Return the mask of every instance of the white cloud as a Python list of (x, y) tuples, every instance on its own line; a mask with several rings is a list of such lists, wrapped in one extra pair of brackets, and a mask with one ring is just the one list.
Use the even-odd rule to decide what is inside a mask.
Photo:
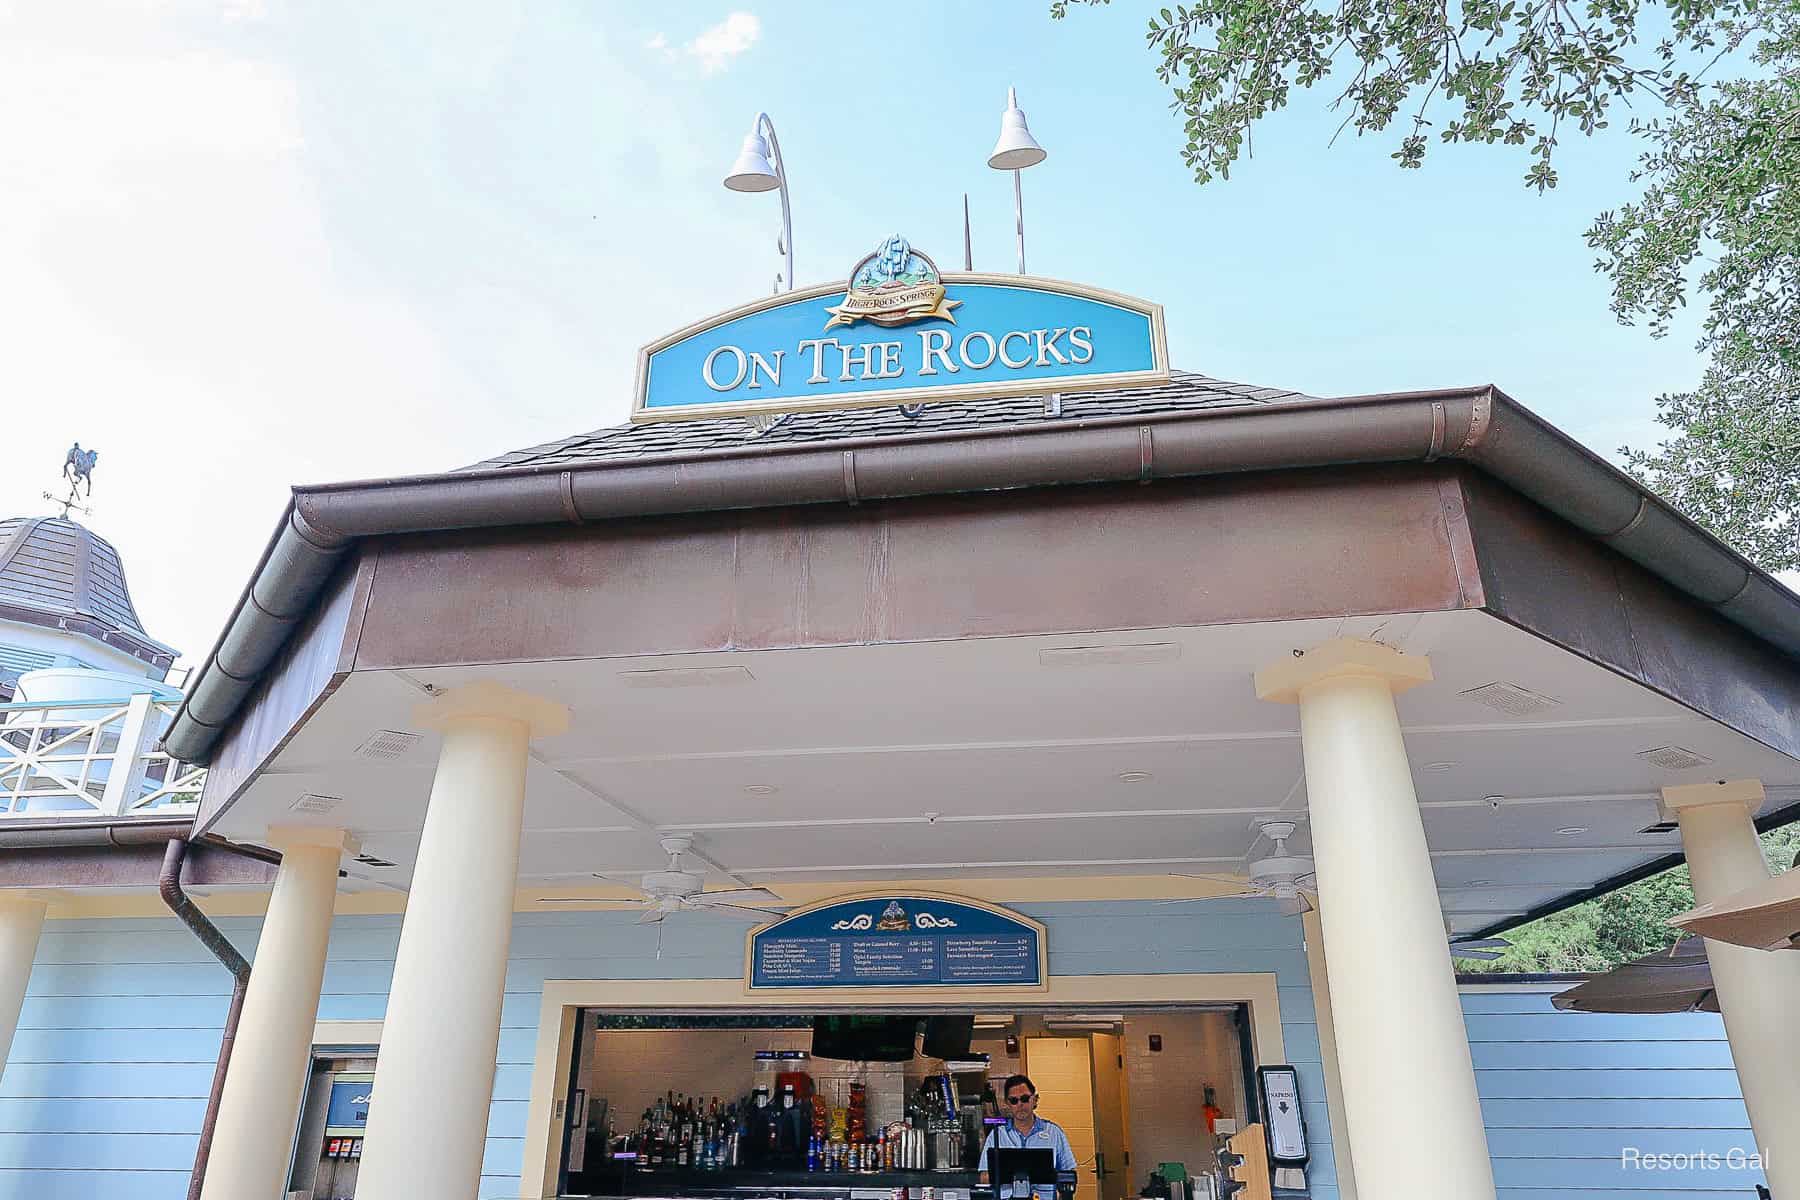
[(479, 402), (442, 339), (403, 298), (377, 284), (345, 282), (313, 181), (298, 162), (306, 144), (300, 91), (287, 71), (212, 48), (179, 45), (153, 27), (133, 46), (123, 34), (96, 50), (55, 28), (0, 49), (0, 180), (8, 217), (0, 226), (0, 327), (16, 332), (0, 365), (0, 412), (8, 413), (8, 477), (0, 482), (0, 516), (44, 512), (36, 493), (53, 484), (62, 453), (73, 439), (101, 450), (90, 525), (118, 547), (145, 627), (195, 660), (204, 654), (284, 502), (287, 482), (392, 471), (375, 451), (385, 446), (412, 469), (459, 461), (468, 451), (446, 443), (440, 413)]
[[(218, 20), (218, 0), (195, 0), (192, 15), (127, 0), (97, 23), (86, 6), (0, 6), (0, 377), (1, 517), (43, 513), (71, 440), (100, 450), (90, 526), (119, 548), (145, 628), (195, 661), (205, 655), (284, 506), (288, 484), (438, 470), (625, 419), (637, 346), (764, 287), (774, 255), (718, 257), (718, 247), (765, 244), (770, 209), (724, 193), (715, 174), (738, 129), (699, 142), (661, 71), (633, 71), (644, 51), (577, 26), (560, 38), (490, 0), (419, 36), (395, 39), (384, 17), (327, 9), (273, 48)], [(581, 145), (581, 155), (504, 154), (506, 186), (479, 147), (512, 145), (515, 131), (557, 128), (547, 146)], [(702, 54), (680, 39), (661, 50), (698, 71)]]
[(646, 48), (661, 55), (668, 62), (683, 56), (696, 60), (704, 74), (713, 74), (725, 69), (733, 59), (750, 50), (761, 37), (761, 22), (753, 13), (734, 10), (721, 22), (704, 30), (677, 50), (673, 48), (665, 34), (657, 31), (646, 43)]

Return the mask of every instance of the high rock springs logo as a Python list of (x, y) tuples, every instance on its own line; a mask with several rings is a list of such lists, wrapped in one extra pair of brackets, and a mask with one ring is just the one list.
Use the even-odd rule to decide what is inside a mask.
[(928, 256), (911, 248), (906, 238), (896, 234), (885, 239), (876, 251), (862, 259), (853, 270), (843, 301), (826, 309), (832, 315), (823, 328), (827, 329), (864, 320), (887, 328), (926, 319), (941, 318), (954, 324), (953, 310), (962, 302), (947, 300), (937, 267)]

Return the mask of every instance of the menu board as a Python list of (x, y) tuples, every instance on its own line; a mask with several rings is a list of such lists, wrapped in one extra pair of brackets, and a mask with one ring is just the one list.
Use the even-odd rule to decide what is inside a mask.
[(748, 978), (752, 988), (857, 986), (864, 987), (1042, 985), (1044, 949), (1040, 925), (1003, 910), (934, 897), (885, 895), (837, 902), (799, 912), (752, 934)]

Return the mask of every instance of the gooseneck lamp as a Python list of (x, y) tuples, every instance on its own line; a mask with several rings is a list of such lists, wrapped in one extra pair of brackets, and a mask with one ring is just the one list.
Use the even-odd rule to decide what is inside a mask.
[(1002, 117), (1000, 135), (986, 163), (993, 169), (1011, 171), (1013, 175), (1018, 256), (1018, 274), (1026, 274), (1024, 232), (1020, 175), (1022, 170), (1042, 162), (1048, 155), (1028, 129), (1025, 114), (1017, 106), (1016, 89), (1009, 87), (1008, 106)]
[(767, 114), (759, 112), (753, 121), (752, 129), (724, 181), (725, 188), (739, 192), (762, 192), (780, 190), (782, 227), (777, 249), (784, 255), (784, 272), (776, 278), (776, 291), (793, 290), (794, 270), (789, 189), (785, 167), (774, 125)]

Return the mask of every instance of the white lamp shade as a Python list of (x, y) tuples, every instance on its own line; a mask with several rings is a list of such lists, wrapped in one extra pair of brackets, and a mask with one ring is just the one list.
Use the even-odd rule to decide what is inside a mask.
[(1009, 88), (1009, 104), (1003, 115), (999, 137), (988, 160), (989, 167), (1000, 170), (1016, 170), (1030, 167), (1044, 160), (1048, 155), (1028, 130), (1025, 114), (1017, 107), (1015, 92)]
[(781, 184), (768, 159), (769, 147), (759, 132), (754, 132), (745, 139), (738, 156), (723, 183), (728, 189), (740, 192), (762, 192), (775, 189)]

